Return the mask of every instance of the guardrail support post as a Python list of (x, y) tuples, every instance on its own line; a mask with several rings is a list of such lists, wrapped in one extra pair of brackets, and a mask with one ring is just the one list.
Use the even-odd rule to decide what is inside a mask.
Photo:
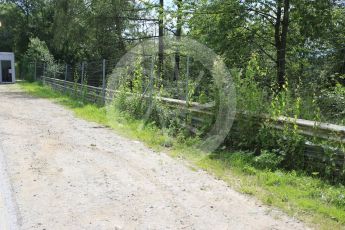
[(106, 84), (106, 61), (107, 60), (103, 59), (102, 70), (102, 94), (103, 102), (105, 105), (106, 98), (106, 94), (105, 90)]

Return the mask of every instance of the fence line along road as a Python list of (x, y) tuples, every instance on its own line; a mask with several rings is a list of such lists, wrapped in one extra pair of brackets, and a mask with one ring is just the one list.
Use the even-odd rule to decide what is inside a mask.
[[(345, 126), (300, 119), (298, 119), (282, 116), (276, 118), (272, 118), (267, 116), (261, 116), (258, 118), (269, 120), (276, 129), (283, 129), (287, 125), (297, 125), (299, 134), (311, 137), (315, 137), (336, 142), (341, 144), (345, 144)], [(73, 92), (81, 95), (84, 89), (85, 95), (85, 100), (94, 103), (105, 103), (107, 92), (103, 83), (103, 87), (96, 87), (59, 79), (51, 78), (42, 76), (42, 81), (56, 90), (63, 92)], [(188, 107), (189, 111), (201, 116), (212, 115), (212, 111), (213, 105), (205, 105), (194, 102), (189, 103), (185, 102), (187, 101), (163, 97), (159, 97), (160, 100), (172, 106)], [(246, 116), (245, 113), (241, 113), (241, 116)]]

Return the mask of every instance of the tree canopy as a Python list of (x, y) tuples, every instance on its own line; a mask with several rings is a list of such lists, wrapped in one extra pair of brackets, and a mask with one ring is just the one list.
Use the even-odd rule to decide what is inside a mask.
[[(229, 68), (237, 68), (246, 71), (255, 58), (260, 73), (253, 78), (263, 88), (274, 88), (279, 92), (286, 83), (292, 86), (303, 83), (305, 91), (312, 89), (316, 92), (334, 87), (338, 84), (344, 85), (345, 65), (345, 1), (329, 0), (312, 1), (306, 0), (196, 0), (175, 0), (171, 1), (153, 0), (130, 1), (125, 0), (0, 0), (0, 20), (2, 24), (0, 31), (0, 51), (14, 51), (19, 59), (25, 55), (31, 38), (36, 38), (44, 42), (55, 59), (67, 63), (75, 63), (87, 60), (118, 59), (132, 46), (143, 39), (163, 36), (187, 36), (197, 40), (214, 50), (224, 59)], [(160, 39), (158, 71), (164, 63), (162, 52), (164, 45)], [(180, 53), (175, 54), (175, 70), (180, 69)], [(175, 80), (179, 78), (178, 72), (175, 71), (174, 77), (169, 79)]]

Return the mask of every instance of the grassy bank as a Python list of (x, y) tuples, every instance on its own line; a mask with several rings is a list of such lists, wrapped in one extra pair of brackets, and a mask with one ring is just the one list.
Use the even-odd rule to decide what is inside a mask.
[(264, 203), (273, 207), (278, 207), (290, 215), (300, 219), (319, 229), (345, 229), (345, 187), (341, 185), (331, 185), (326, 182), (319, 179), (304, 175), (302, 172), (260, 169), (255, 163), (255, 158), (251, 153), (239, 152), (219, 152), (209, 155), (200, 154), (196, 149), (191, 148), (188, 141), (182, 141), (163, 135), (159, 129), (152, 125), (143, 126), (141, 121), (132, 119), (120, 113), (114, 113), (111, 120), (107, 119), (107, 113), (105, 108), (90, 104), (84, 103), (72, 98), (53, 91), (50, 88), (41, 86), (37, 83), (21, 83), (20, 87), (30, 94), (39, 97), (47, 98), (61, 104), (74, 111), (77, 116), (86, 120), (93, 121), (112, 128), (122, 135), (142, 141), (155, 150), (163, 150), (172, 156), (183, 158), (191, 164), (193, 168), (202, 168), (215, 176), (227, 182), (233, 188), (240, 192), (255, 196)]

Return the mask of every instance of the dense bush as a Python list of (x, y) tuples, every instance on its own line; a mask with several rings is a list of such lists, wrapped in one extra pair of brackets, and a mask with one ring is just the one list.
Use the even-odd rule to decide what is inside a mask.
[(281, 164), (284, 158), (281, 156), (275, 153), (270, 152), (266, 150), (263, 150), (260, 155), (255, 157), (254, 160), (254, 165), (259, 168), (264, 169), (276, 170)]
[(23, 68), (28, 68), (22, 71), (26, 80), (32, 80), (35, 78), (34, 74), (37, 69), (41, 69), (46, 77), (53, 77), (55, 73), (61, 72), (63, 67), (56, 62), (53, 55), (50, 52), (45, 42), (37, 38), (31, 38), (29, 44), (28, 49), (24, 55), (21, 63)]
[(320, 94), (318, 98), (318, 103), (322, 111), (322, 114), (326, 117), (331, 121), (344, 125), (345, 125), (345, 86), (344, 86), (337, 82), (336, 86), (329, 89), (322, 89)]

